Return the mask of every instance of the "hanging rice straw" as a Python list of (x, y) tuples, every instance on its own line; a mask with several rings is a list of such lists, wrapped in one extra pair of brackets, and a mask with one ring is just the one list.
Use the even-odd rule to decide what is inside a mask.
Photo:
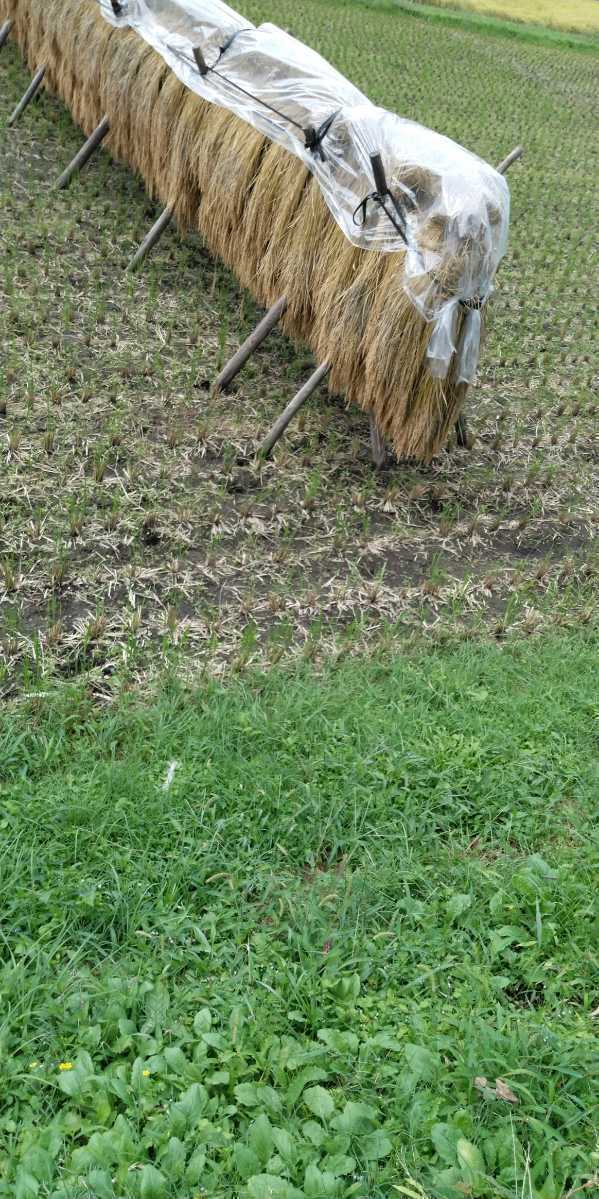
[[(465, 386), (475, 373), (480, 314), (506, 243), (509, 197), (504, 181), (491, 167), (440, 135), (376, 107), (318, 55), (270, 24), (256, 29), (219, 0), (148, 0), (114, 5), (105, 0), (0, 0), (0, 20), (8, 17), (30, 67), (46, 64), (46, 84), (61, 96), (87, 135), (105, 114), (111, 127), (107, 148), (141, 174), (151, 195), (172, 206), (180, 227), (200, 231), (211, 251), (230, 266), (259, 303), (269, 306), (285, 295), (283, 327), (292, 338), (306, 342), (329, 369), (329, 387), (371, 413), (399, 456), (427, 461), (442, 448), (458, 415)], [(455, 355), (462, 327), (468, 330), (469, 355)]]

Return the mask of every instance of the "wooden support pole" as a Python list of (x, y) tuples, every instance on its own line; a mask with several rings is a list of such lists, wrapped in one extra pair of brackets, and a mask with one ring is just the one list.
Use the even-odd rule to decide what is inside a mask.
[(265, 339), (281, 318), (287, 306), (287, 298), (283, 296), (271, 307), (256, 327), (220, 372), (213, 385), (214, 392), (226, 389), (245, 364), (249, 358)]
[(24, 94), (7, 120), (7, 126), (10, 127), (14, 125), (36, 95), (43, 81), (46, 70), (46, 66), (42, 66), (36, 72)]
[(330, 363), (325, 363), (318, 366), (311, 376), (286, 407), (275, 423), (262, 443), (259, 450), (260, 456), (265, 457), (269, 456), (274, 446), (286, 429), (293, 417), (313, 393), (328, 373), (330, 369)]
[(145, 259), (149, 253), (161, 237), (163, 233), (170, 224), (174, 216), (174, 206), (167, 206), (151, 228), (127, 266), (127, 270), (131, 271), (136, 269)]
[(524, 150), (522, 146), (516, 146), (496, 168), (497, 172), (504, 175), (513, 163), (523, 156)]
[(467, 421), (465, 414), (461, 412), (455, 424), (455, 428), (457, 444), (459, 448), (470, 448), (470, 442)]
[(109, 132), (110, 125), (107, 117), (104, 117), (97, 127), (84, 144), (57, 181), (55, 187), (61, 191), (68, 186), (75, 174), (83, 168)]
[(7, 41), (12, 28), (12, 21), (8, 18), (0, 27), (0, 49), (4, 46)]
[(389, 455), (384, 437), (380, 430), (374, 414), (371, 411), (369, 415), (370, 425), (370, 441), (372, 457), (374, 463), (377, 469), (381, 469), (386, 463)]

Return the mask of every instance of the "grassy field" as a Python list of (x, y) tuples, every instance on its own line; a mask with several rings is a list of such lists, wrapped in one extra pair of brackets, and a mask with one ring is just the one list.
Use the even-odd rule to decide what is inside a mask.
[(595, 0), (530, 0), (431, 0), (435, 3), (466, 11), (503, 17), (519, 21), (544, 25), (554, 28), (584, 32), (599, 32), (599, 6)]
[(214, 681), (193, 695), (172, 681), (149, 708), (130, 694), (102, 713), (82, 686), (31, 703), (5, 720), (0, 741), (3, 942), (0, 1196), (20, 1199), (201, 1199), (350, 1199), (426, 1199), (561, 1199), (599, 1187), (597, 876), (597, 639), (573, 635), (504, 647), (483, 646), (331, 667), (317, 680), (309, 667), (246, 677), (227, 687)]
[[(398, 464), (376, 475), (369, 460), (367, 418), (321, 393), (289, 432), (270, 465), (257, 465), (253, 448), (311, 367), (307, 354), (276, 335), (245, 371), (232, 395), (213, 400), (207, 389), (221, 362), (253, 325), (258, 313), (230, 276), (193, 241), (168, 233), (144, 274), (133, 279), (122, 270), (155, 215), (137, 179), (102, 152), (68, 194), (51, 194), (48, 183), (81, 142), (63, 107), (45, 95), (0, 142), (0, 199), (3, 235), (0, 328), (5, 348), (0, 401), (4, 487), (0, 536), (1, 693), (85, 672), (107, 693), (116, 671), (141, 680), (174, 653), (188, 669), (306, 654), (317, 659), (337, 650), (421, 637), (527, 632), (592, 619), (597, 581), (596, 520), (598, 495), (596, 329), (589, 288), (597, 267), (596, 124), (597, 56), (517, 42), (417, 19), (392, 8), (338, 3), (249, 0), (245, 7), (251, 18), (274, 17), (325, 53), (377, 101), (437, 127), (494, 162), (523, 141), (527, 158), (510, 173), (513, 207), (510, 251), (500, 273), (479, 388), (470, 397), (473, 451), (450, 449), (428, 469)], [(12, 46), (0, 62), (0, 114), (8, 113), (28, 80)]]
[[(589, 1199), (599, 1192), (597, 815), (598, 765), (597, 523), (598, 504), (596, 317), (590, 281), (597, 273), (597, 56), (558, 41), (544, 45), (412, 13), (386, 2), (246, 0), (248, 16), (275, 19), (324, 52), (375, 100), (442, 130), (494, 162), (522, 141), (527, 157), (511, 173), (513, 215), (510, 253), (501, 271), (479, 388), (470, 396), (472, 451), (452, 447), (427, 470), (403, 462), (376, 473), (369, 460), (367, 419), (335, 397), (316, 396), (268, 464), (257, 463), (254, 448), (312, 365), (306, 352), (273, 335), (228, 396), (210, 397), (210, 379), (259, 316), (251, 302), (197, 241), (169, 232), (141, 276), (122, 270), (156, 213), (136, 178), (101, 152), (67, 195), (48, 186), (82, 140), (60, 105), (46, 94), (0, 142), (1, 269), (0, 488), (0, 930), (0, 1198), (9, 1199)], [(0, 121), (28, 81), (13, 46), (0, 55)]]

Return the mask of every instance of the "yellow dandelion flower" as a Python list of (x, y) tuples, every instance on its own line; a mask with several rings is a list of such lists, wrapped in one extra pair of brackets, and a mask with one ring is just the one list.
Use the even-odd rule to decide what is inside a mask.
[(68, 1071), (73, 1069), (73, 1063), (69, 1061), (64, 1061), (59, 1063), (59, 1067), (58, 1067), (60, 1071)]
[(142, 1076), (145, 1077), (149, 1077), (150, 1075), (150, 1070), (148, 1069), (144, 1069), (142, 1072)]

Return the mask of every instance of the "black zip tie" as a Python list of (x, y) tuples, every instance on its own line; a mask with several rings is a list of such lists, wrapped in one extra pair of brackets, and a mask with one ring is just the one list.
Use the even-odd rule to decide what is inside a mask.
[(117, 0), (110, 0), (112, 9), (115, 16), (121, 16), (123, 9), (123, 5)]
[(219, 49), (219, 60), (223, 56), (233, 43), (239, 34), (246, 32), (251, 32), (254, 27), (244, 27), (233, 32), (225, 42)]
[(341, 110), (339, 109), (326, 118), (317, 129), (310, 125), (304, 129), (304, 135), (306, 148), (316, 155), (317, 154), (323, 162), (327, 160), (322, 147), (322, 141), (330, 129), (334, 121)]

